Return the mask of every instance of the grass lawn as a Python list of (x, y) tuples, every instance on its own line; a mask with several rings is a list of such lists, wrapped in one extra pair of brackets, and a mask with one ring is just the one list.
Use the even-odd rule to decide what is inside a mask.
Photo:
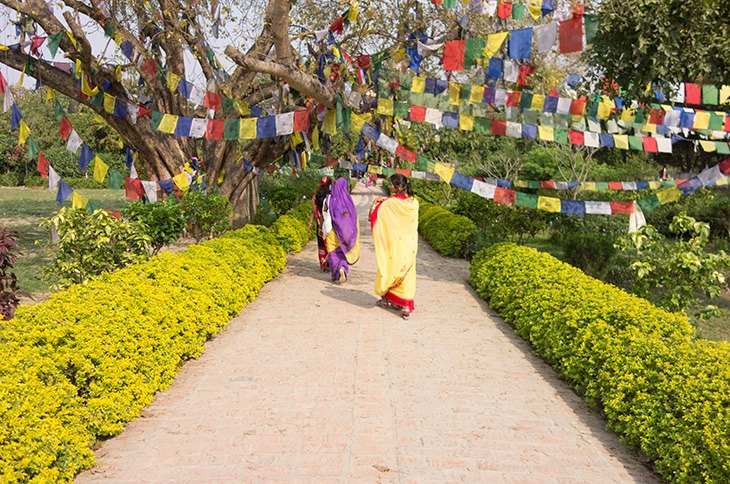
[[(0, 227), (5, 227), (19, 232), (21, 236), (19, 240), (21, 255), (16, 262), (14, 270), (18, 278), (20, 289), (30, 294), (38, 302), (46, 299), (50, 290), (48, 282), (41, 279), (42, 268), (50, 259), (47, 248), (50, 243), (50, 233), (39, 227), (40, 219), (50, 217), (58, 208), (55, 198), (55, 193), (43, 188), (11, 187), (0, 187)], [(105, 208), (117, 211), (123, 208), (130, 201), (124, 197), (124, 190), (88, 189), (79, 189), (78, 192), (92, 201)], [(70, 200), (64, 204), (70, 207)], [(23, 303), (27, 302), (24, 298)]]

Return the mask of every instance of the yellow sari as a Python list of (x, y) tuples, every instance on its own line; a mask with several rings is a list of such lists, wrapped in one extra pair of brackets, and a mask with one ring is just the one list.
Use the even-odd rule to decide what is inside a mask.
[(416, 258), (418, 247), (418, 211), (419, 205), (416, 199), (402, 195), (393, 195), (372, 208), (371, 223), (377, 263), (377, 271), (375, 283), (375, 293), (379, 296), (384, 297), (396, 305), (410, 310), (414, 310), (414, 299), (416, 288)]

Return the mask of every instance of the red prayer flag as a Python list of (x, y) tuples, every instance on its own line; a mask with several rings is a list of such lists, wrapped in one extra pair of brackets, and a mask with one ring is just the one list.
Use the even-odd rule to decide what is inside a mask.
[(223, 140), (224, 128), (225, 120), (221, 119), (212, 119), (208, 121), (205, 136), (206, 139), (219, 140)]
[(145, 58), (143, 62), (142, 71), (146, 73), (148, 76), (153, 77), (156, 75), (156, 70), (157, 64), (155, 60), (151, 58)]
[(496, 187), (494, 195), (494, 202), (499, 204), (510, 205), (514, 205), (515, 195), (515, 191), (501, 187)]
[(48, 178), (48, 170), (50, 166), (49, 163), (41, 152), (39, 152), (38, 155), (37, 170), (40, 174), (42, 178)]
[(510, 2), (501, 2), (498, 7), (498, 17), (504, 19), (510, 19), (512, 14), (512, 3)]
[(665, 110), (660, 108), (652, 108), (650, 111), (650, 116), (649, 123), (657, 125), (662, 125), (665, 114)]
[(519, 91), (512, 91), (510, 92), (509, 92), (507, 97), (506, 104), (507, 107), (519, 107), (520, 103), (521, 92)]
[(502, 136), (506, 136), (506, 122), (498, 120), (491, 120), (490, 127), (492, 134)]
[(569, 140), (572, 145), (584, 145), (584, 133), (581, 131), (573, 130), (569, 130), (568, 136)]
[(657, 142), (656, 138), (649, 136), (645, 136), (647, 137), (643, 137), (643, 147), (645, 152), (649, 152), (656, 153), (658, 152)]
[(425, 121), (426, 108), (421, 106), (411, 105), (409, 115), (410, 119), (416, 121)]
[(608, 182), (608, 186), (610, 190), (615, 190), (619, 191), (623, 190), (623, 186), (622, 182)]
[(371, 60), (371, 56), (369, 55), (361, 55), (356, 58), (357, 60), (357, 66), (363, 70), (367, 70), (371, 68), (372, 66)]
[(719, 167), (722, 173), (727, 174), (725, 175), (730, 174), (730, 157), (719, 164)]
[(415, 163), (417, 159), (417, 154), (414, 152), (408, 149), (404, 146), (399, 144), (396, 149), (395, 154), (398, 157), (410, 163)]
[(204, 106), (208, 109), (213, 109), (211, 110), (219, 111), (221, 106), (221, 96), (217, 93), (212, 92), (210, 91), (206, 91), (204, 102)]
[(724, 125), (724, 131), (726, 132), (730, 132), (730, 115), (726, 115)]
[(540, 183), (540, 187), (546, 189), (555, 189), (555, 182), (550, 180), (545, 180), (547, 181), (541, 181)]
[(400, 174), (410, 178), (411, 175), (411, 170), (407, 169), (397, 168), (396, 171), (397, 174)]
[(583, 50), (583, 43), (582, 18), (581, 17), (570, 20), (566, 20), (559, 23), (559, 52), (563, 54), (565, 53), (578, 52)]
[(104, 211), (109, 213), (113, 216), (118, 220), (121, 220), (121, 213), (117, 211), (115, 211), (108, 209), (104, 209)]
[(142, 105), (138, 105), (138, 111), (137, 120), (141, 119), (145, 116), (149, 115), (152, 111), (146, 108)]
[(144, 189), (140, 180), (136, 178), (125, 177), (125, 195), (128, 199), (133, 200), (138, 200), (144, 193)]
[(303, 132), (308, 131), (310, 124), (310, 110), (300, 110), (294, 112), (294, 117), (293, 132)]
[(73, 128), (69, 120), (64, 116), (61, 121), (60, 126), (60, 133), (63, 139), (66, 140), (71, 132), (72, 132)]
[(685, 83), (685, 104), (701, 104), (701, 87), (699, 84), (689, 83)]
[(612, 214), (632, 214), (634, 211), (634, 201), (619, 202), (613, 201), (610, 203)]
[(530, 76), (534, 73), (535, 69), (533, 66), (525, 65), (520, 65), (519, 70), (519, 74), (517, 83), (521, 86), (530, 86), (532, 83)]
[(445, 43), (442, 63), (445, 71), (459, 71), (464, 69), (464, 60), (466, 40), (456, 40)]
[(44, 42), (46, 39), (46, 37), (34, 36), (32, 38), (32, 43), (30, 47), (31, 53), (36, 56), (38, 56), (39, 55), (38, 50)]
[(586, 102), (585, 98), (580, 98), (576, 99), (573, 99), (571, 103), (570, 111), (570, 115), (583, 116), (585, 108), (585, 102)]
[(331, 32), (339, 34), (342, 34), (344, 25), (344, 19), (343, 17), (339, 17), (330, 25), (329, 30)]

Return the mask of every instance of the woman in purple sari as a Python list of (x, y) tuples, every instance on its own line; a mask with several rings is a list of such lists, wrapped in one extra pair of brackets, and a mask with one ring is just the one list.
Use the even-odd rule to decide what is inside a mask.
[(359, 232), (359, 224), (356, 209), (349, 191), (349, 185), (347, 179), (339, 178), (332, 186), (331, 194), (325, 203), (325, 208), (332, 222), (332, 229), (325, 236), (332, 279), (336, 283), (345, 283), (349, 272), (349, 265), (356, 263), (360, 255)]

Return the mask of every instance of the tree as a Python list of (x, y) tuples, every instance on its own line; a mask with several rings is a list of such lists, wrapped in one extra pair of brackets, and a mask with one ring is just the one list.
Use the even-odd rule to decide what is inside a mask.
[(600, 69), (600, 74), (614, 81), (626, 97), (643, 100), (654, 95), (646, 92), (647, 85), (664, 86), (665, 94), (672, 85), (684, 82), (698, 82), (717, 85), (730, 84), (730, 2), (713, 0), (644, 0), (627, 2), (620, 0), (604, 0), (598, 4), (598, 21), (599, 27), (591, 47), (587, 52), (589, 62)]

